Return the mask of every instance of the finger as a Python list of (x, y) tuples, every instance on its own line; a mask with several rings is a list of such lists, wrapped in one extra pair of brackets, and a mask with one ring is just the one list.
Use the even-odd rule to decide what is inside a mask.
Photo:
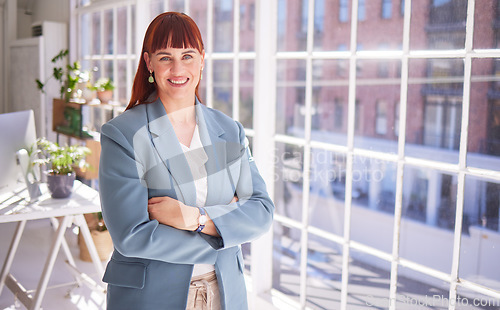
[(167, 198), (165, 197), (153, 197), (148, 200), (148, 204), (152, 204), (159, 203), (165, 200)]

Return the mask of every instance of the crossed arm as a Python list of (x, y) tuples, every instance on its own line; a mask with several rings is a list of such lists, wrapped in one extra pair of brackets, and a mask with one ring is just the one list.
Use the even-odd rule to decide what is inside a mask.
[[(174, 228), (182, 230), (193, 231), (198, 228), (198, 219), (200, 215), (199, 209), (187, 205), (173, 198), (166, 196), (154, 197), (148, 200), (148, 209), (150, 220), (157, 220), (159, 223), (170, 226)], [(207, 214), (207, 221), (201, 233), (217, 237), (220, 237), (215, 225)], [(230, 203), (237, 202), (238, 198), (235, 196)]]

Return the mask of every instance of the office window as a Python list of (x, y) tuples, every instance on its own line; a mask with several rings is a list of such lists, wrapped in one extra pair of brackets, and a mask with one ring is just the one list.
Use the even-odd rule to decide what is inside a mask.
[(74, 44), (78, 51), (76, 55), (77, 59), (81, 62), (82, 69), (91, 72), (91, 82), (94, 82), (101, 77), (107, 77), (113, 80), (115, 87), (113, 100), (123, 105), (128, 104), (133, 76), (132, 72), (137, 67), (135, 49), (135, 34), (131, 31), (135, 23), (135, 13), (136, 9), (134, 4), (120, 3), (116, 3), (112, 6), (102, 7), (103, 6), (93, 8), (89, 0), (81, 8), (74, 11), (76, 23), (78, 30), (78, 39)]
[(392, 0), (382, 0), (382, 18), (387, 19), (391, 18), (392, 16)]

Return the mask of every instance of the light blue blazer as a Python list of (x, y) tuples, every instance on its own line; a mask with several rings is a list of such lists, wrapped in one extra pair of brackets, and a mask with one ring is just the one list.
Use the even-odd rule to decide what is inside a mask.
[[(214, 237), (201, 233), (179, 230), (149, 219), (147, 204), (149, 198), (157, 196), (169, 196), (193, 207), (196, 201), (196, 191), (190, 169), (160, 99), (153, 103), (138, 105), (103, 125), (101, 132), (101, 153), (99, 173), (99, 183), (103, 216), (112, 238), (115, 249), (102, 280), (108, 284), (107, 310), (132, 310), (185, 309), (193, 264), (214, 264), (221, 296), (222, 309), (247, 309), (246, 291), (243, 274), (244, 266), (240, 245), (258, 237), (269, 229), (273, 219), (274, 205), (267, 193), (265, 185), (250, 154), (242, 125), (221, 113), (196, 102), (196, 113), (201, 140), (208, 158), (206, 163), (208, 190), (206, 201), (206, 211), (214, 223), (221, 237)], [(240, 201), (229, 204), (235, 193)]]

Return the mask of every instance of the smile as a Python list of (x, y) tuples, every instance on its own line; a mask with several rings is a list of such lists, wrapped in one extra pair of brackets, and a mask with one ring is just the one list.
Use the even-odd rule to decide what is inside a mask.
[(169, 82), (176, 85), (182, 85), (188, 82), (188, 80), (190, 79), (186, 78), (182, 80), (174, 80), (168, 79)]

